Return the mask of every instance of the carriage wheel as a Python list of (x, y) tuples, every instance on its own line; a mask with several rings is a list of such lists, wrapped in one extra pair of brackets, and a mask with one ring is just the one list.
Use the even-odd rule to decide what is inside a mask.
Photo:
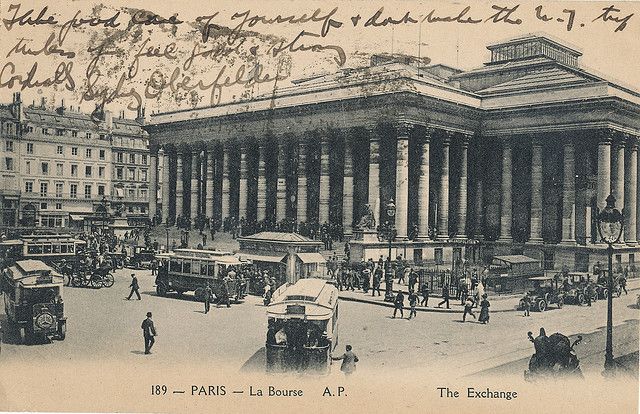
[(598, 300), (598, 295), (596, 291), (592, 296), (592, 302), (594, 302)]
[(559, 298), (558, 302), (557, 303), (558, 308), (560, 309), (562, 308), (564, 304), (564, 300), (563, 298)]
[(83, 282), (80, 276), (74, 275), (75, 276), (71, 276), (71, 285), (74, 287), (82, 287), (83, 283)]
[(608, 297), (608, 289), (606, 288), (602, 290), (602, 298), (605, 299)]
[(114, 276), (109, 273), (108, 273), (102, 278), (102, 282), (103, 286), (109, 288), (113, 286), (114, 284)]
[(546, 310), (547, 306), (547, 302), (543, 299), (542, 299), (538, 301), (537, 305), (538, 309), (540, 312), (544, 312)]
[(577, 298), (578, 303), (581, 305), (587, 304), (586, 303), (586, 296), (584, 294), (580, 293)]
[(102, 287), (103, 285), (102, 278), (96, 275), (92, 275), (90, 281), (91, 287), (95, 289), (98, 289)]

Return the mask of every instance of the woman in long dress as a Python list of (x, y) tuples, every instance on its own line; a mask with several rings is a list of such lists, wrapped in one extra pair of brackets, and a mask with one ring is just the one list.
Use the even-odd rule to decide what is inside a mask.
[(487, 294), (483, 294), (482, 296), (482, 300), (480, 304), (480, 314), (478, 320), (480, 322), (485, 325), (489, 320), (489, 310), (490, 304), (488, 300), (487, 299)]

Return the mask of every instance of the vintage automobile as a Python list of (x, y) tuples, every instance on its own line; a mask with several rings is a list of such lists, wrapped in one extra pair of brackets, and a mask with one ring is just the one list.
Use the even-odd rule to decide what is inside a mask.
[(576, 340), (572, 342), (568, 337), (560, 333), (555, 333), (547, 337), (543, 329), (541, 329), (541, 333), (539, 337), (534, 338), (532, 332), (527, 333), (529, 340), (534, 344), (535, 352), (530, 359), (528, 369), (524, 373), (525, 380), (530, 381), (541, 379), (565, 377), (584, 378), (579, 365), (579, 360), (575, 351), (574, 347), (582, 341), (582, 336), (578, 336)]
[(266, 372), (303, 371), (309, 373), (328, 373), (331, 361), (330, 355), (338, 343), (338, 289), (332, 284), (323, 279), (310, 278), (298, 280), (295, 284), (284, 284), (273, 293), (273, 298), (267, 309), (268, 325), (266, 341)]
[[(558, 286), (557, 278), (552, 276), (540, 276), (527, 279), (531, 287), (528, 291), (528, 295), (530, 298), (533, 310), (543, 312), (552, 304), (556, 304), (558, 308), (562, 308), (564, 304), (564, 296)], [(521, 299), (519, 305), (519, 309), (524, 309), (524, 299)]]
[(138, 269), (151, 269), (151, 264), (155, 258), (156, 252), (143, 246), (135, 246), (132, 256), (127, 258), (125, 265), (129, 268)]
[(507, 255), (505, 256), (494, 256), (489, 267), (489, 274), (486, 279), (487, 287), (492, 290), (498, 293), (515, 292), (521, 292), (525, 290), (528, 278), (545, 275), (539, 260), (521, 255)]
[(566, 274), (565, 278), (563, 282), (563, 287), (565, 303), (583, 305), (588, 302), (588, 295), (590, 295), (592, 302), (598, 300), (598, 294), (595, 284), (591, 293), (589, 293), (588, 288), (589, 283), (593, 283), (589, 274), (590, 273), (571, 272)]
[(160, 264), (155, 282), (156, 286), (156, 291), (159, 296), (166, 296), (171, 292), (176, 292), (179, 296), (188, 291), (194, 291), (196, 300), (204, 301), (206, 285), (210, 286), (217, 299), (228, 293), (231, 302), (239, 302), (243, 297), (243, 289), (237, 275), (229, 280), (225, 280), (225, 276), (229, 275), (232, 267), (239, 266), (243, 264), (238, 257), (228, 252), (191, 249), (176, 249), (170, 253), (163, 253), (156, 255)]
[(55, 337), (60, 340), (64, 340), (66, 335), (66, 320), (62, 296), (63, 284), (63, 278), (50, 267), (41, 261), (35, 260), (22, 260), (4, 271), (1, 277), (1, 286), (4, 297), (5, 311), (11, 328), (19, 332), (20, 338), (23, 343), (28, 343), (38, 338)]
[[(608, 295), (608, 282), (607, 271), (602, 271), (597, 278), (596, 286), (596, 290), (597, 294), (600, 299), (606, 299)], [(622, 287), (620, 284), (620, 280), (619, 276), (614, 273), (613, 280), (613, 297), (620, 297), (622, 291)]]

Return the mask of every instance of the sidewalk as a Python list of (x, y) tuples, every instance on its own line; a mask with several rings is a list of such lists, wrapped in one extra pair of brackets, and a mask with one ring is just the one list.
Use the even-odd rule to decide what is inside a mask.
[[(384, 301), (384, 289), (381, 287), (381, 296), (372, 296), (369, 289), (369, 293), (365, 293), (361, 290), (349, 291), (339, 291), (339, 298), (346, 301), (351, 301), (371, 304), (393, 308), (393, 303)], [(521, 294), (511, 294), (507, 295), (491, 295), (487, 298), (491, 301), (491, 313), (500, 312), (516, 312), (519, 301), (523, 295)], [(437, 304), (443, 300), (439, 295), (432, 295), (429, 299), (429, 307), (417, 306), (415, 311), (422, 312), (451, 313), (460, 313), (463, 309), (459, 299), (450, 298), (450, 310), (444, 307), (438, 308)], [(627, 280), (627, 290), (630, 291), (640, 290), (640, 278)], [(405, 295), (405, 303), (407, 303), (408, 289), (406, 285), (397, 283), (394, 280), (393, 289), (396, 295), (401, 289)], [(405, 305), (404, 309), (409, 309), (409, 306)]]

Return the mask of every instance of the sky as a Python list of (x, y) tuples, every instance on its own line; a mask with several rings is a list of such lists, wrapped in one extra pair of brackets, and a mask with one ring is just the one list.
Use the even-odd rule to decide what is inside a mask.
[[(479, 67), (490, 58), (485, 45), (531, 33), (547, 34), (582, 51), (581, 66), (606, 78), (637, 90), (640, 70), (640, 2), (534, 2), (346, 1), (225, 1), (208, 2), (191, 0), (150, 2), (112, 0), (101, 3), (91, 1), (23, 2), (2, 2), (0, 13), (3, 23), (0, 27), (0, 102), (7, 103), (15, 91), (21, 91), (23, 103), (39, 102), (45, 96), (49, 105), (80, 106), (83, 111), (91, 111), (97, 102), (106, 101), (106, 107), (115, 112), (125, 109), (127, 117), (133, 116), (135, 106), (144, 106), (148, 112), (161, 112), (235, 101), (289, 86), (294, 79), (367, 65), (372, 54), (395, 52), (430, 58), (432, 63), (441, 63), (464, 69)], [(51, 79), (58, 68), (60, 84), (22, 88), (21, 81), (37, 63), (36, 80)], [(263, 70), (257, 76), (272, 76), (264, 82), (245, 85), (218, 86), (229, 76), (232, 81), (239, 74), (245, 84), (256, 64)], [(431, 12), (431, 19), (459, 16), (468, 5), (468, 10), (459, 20), (470, 18), (483, 21), (477, 24), (454, 22), (421, 22)], [(491, 20), (499, 7), (514, 10), (507, 18), (519, 24)], [(90, 26), (89, 18), (108, 19), (116, 14), (118, 27), (104, 27), (108, 22)], [(41, 20), (51, 17), (58, 24), (31, 24), (46, 5)], [(302, 31), (307, 32), (293, 44), (292, 48), (316, 46), (314, 51), (291, 50), (286, 48)], [(181, 24), (151, 24), (173, 16)], [(602, 18), (603, 9), (613, 5), (618, 11), (612, 10)], [(205, 26), (210, 28), (208, 40), (202, 39)], [(48, 51), (41, 51), (51, 35)], [(272, 22), (279, 14), (285, 22)], [(389, 17), (399, 24), (384, 23)], [(283, 50), (273, 56), (279, 45)], [(189, 60), (194, 51), (200, 54)], [(367, 21), (379, 11), (377, 18)]]

